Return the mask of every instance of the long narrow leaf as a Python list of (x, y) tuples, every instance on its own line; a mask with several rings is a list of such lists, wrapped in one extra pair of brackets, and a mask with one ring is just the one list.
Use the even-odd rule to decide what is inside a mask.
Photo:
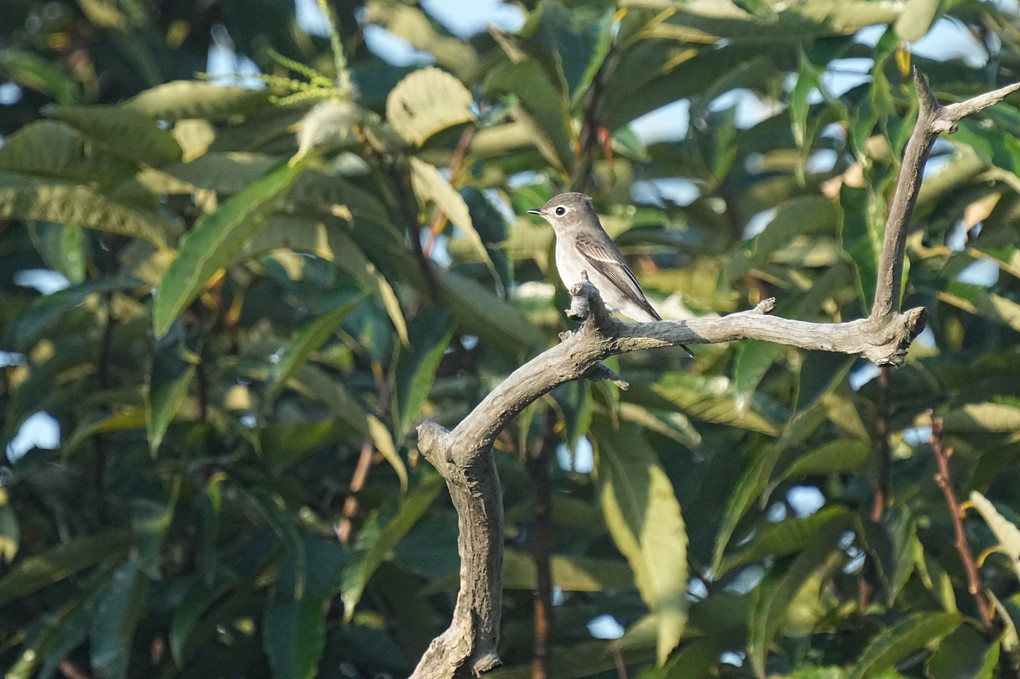
[(249, 237), (258, 230), (301, 173), (301, 166), (285, 164), (272, 171), (223, 203), (212, 213), (201, 218), (182, 241), (176, 257), (164, 275), (156, 294), (153, 309), (153, 320), (155, 333), (159, 338), (165, 335), (176, 318), (200, 293), (215, 272), (226, 265)]

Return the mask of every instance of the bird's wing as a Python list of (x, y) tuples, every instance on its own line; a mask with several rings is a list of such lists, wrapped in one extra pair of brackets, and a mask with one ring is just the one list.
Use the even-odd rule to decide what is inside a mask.
[(621, 292), (656, 319), (661, 318), (647, 300), (636, 278), (614, 243), (604, 234), (593, 235), (583, 232), (576, 234), (575, 244), (578, 251), (593, 269), (606, 278)]

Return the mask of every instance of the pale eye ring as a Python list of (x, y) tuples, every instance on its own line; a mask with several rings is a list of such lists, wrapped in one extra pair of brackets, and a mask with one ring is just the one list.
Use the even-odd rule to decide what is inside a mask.
[(562, 206), (558, 206), (555, 210), (555, 214), (558, 216), (562, 216), (566, 214), (567, 210), (566, 208)]

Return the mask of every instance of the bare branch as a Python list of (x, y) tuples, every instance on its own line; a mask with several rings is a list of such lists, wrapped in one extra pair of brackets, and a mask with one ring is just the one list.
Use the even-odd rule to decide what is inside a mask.
[(915, 66), (914, 76), (919, 102), (917, 120), (905, 148), (897, 183), (889, 208), (881, 257), (878, 267), (875, 302), (869, 318), (880, 322), (899, 312), (901, 287), (907, 232), (923, 177), (923, 169), (932, 145), (939, 134), (953, 132), (961, 119), (996, 103), (1020, 88), (1018, 83), (960, 102), (944, 106), (940, 105), (919, 70)]
[(890, 206), (879, 269), (875, 305), (868, 318), (840, 323), (812, 323), (769, 316), (775, 300), (765, 300), (752, 309), (721, 317), (625, 324), (609, 314), (595, 287), (585, 280), (571, 288), (572, 304), (567, 316), (585, 319), (576, 331), (562, 334), (560, 342), (508, 375), (452, 432), (428, 421), (418, 427), (420, 451), (445, 477), (459, 518), (460, 590), (450, 627), (432, 642), (411, 679), (445, 679), (484, 673), (501, 664), (497, 651), (502, 590), (503, 522), (501, 493), (491, 448), (497, 434), (529, 404), (560, 384), (577, 379), (610, 379), (625, 389), (626, 381), (600, 363), (609, 356), (651, 348), (757, 339), (800, 348), (860, 355), (882, 366), (901, 364), (913, 339), (925, 326), (926, 312), (922, 307), (900, 312), (900, 291), (906, 235), (922, 178), (922, 168), (937, 134), (953, 130), (961, 118), (991, 105), (1020, 88), (1020, 83), (958, 104), (941, 107), (919, 73), (915, 70), (920, 106), (917, 123), (905, 150), (897, 187)]

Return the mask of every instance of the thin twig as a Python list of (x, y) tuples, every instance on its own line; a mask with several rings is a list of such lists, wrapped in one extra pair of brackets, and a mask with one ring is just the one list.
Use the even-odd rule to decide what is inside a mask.
[(553, 615), (551, 559), (553, 547), (552, 486), (549, 472), (550, 452), (556, 444), (555, 424), (557, 418), (551, 407), (547, 411), (544, 435), (532, 453), (525, 458), (525, 465), (530, 477), (534, 493), (534, 504), (533, 508), (536, 531), (532, 554), (536, 570), (536, 589), (534, 599), (534, 646), (531, 679), (546, 679), (552, 676), (551, 665)]
[(881, 520), (887, 507), (890, 494), (890, 466), (891, 460), (890, 431), (891, 409), (889, 369), (886, 365), (880, 369), (877, 379), (876, 418), (876, 432), (878, 436), (878, 447), (876, 465), (876, 488), (871, 519), (876, 522)]
[(931, 427), (930, 443), (938, 465), (938, 472), (935, 477), (936, 482), (943, 492), (952, 518), (955, 535), (955, 545), (967, 575), (968, 590), (974, 599), (986, 631), (990, 628), (993, 617), (991, 606), (983, 590), (977, 565), (967, 539), (963, 523), (963, 510), (953, 488), (949, 465), (949, 459), (952, 453), (952, 449), (946, 449), (943, 444), (943, 419), (935, 415), (933, 411), (929, 411)]
[(347, 544), (350, 538), (352, 530), (352, 519), (357, 512), (358, 502), (356, 495), (363, 487), (368, 475), (374, 451), (373, 441), (367, 436), (363, 443), (355, 469), (349, 487), (350, 494), (344, 502), (340, 524), (336, 532), (337, 538), (342, 544)]
[(882, 251), (877, 273), (876, 296), (871, 318), (879, 322), (896, 314), (900, 309), (900, 296), (907, 232), (923, 177), (923, 169), (932, 145), (939, 134), (954, 131), (960, 119), (989, 107), (1020, 88), (1018, 83), (957, 103), (941, 107), (924, 78), (915, 65), (914, 76), (919, 102), (917, 120), (905, 148), (896, 187), (890, 203)]
[[(451, 160), (449, 168), (450, 174), (450, 183), (452, 184), (462, 164), (468, 148), (475, 132), (475, 128), (470, 126), (463, 131)], [(430, 222), (426, 239), (423, 249), (424, 257), (430, 257), (435, 241), (445, 224), (446, 218), (445, 212), (437, 206)]]

